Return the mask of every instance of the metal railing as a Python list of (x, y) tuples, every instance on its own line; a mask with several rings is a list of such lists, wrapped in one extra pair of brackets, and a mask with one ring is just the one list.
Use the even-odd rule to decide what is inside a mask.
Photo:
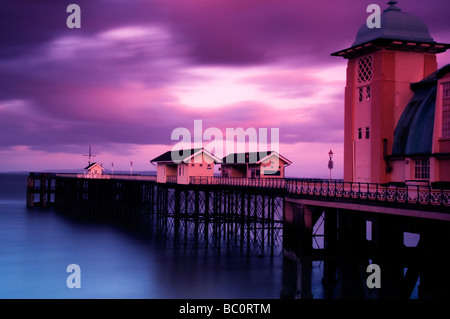
[(287, 182), (287, 193), (316, 196), (339, 198), (356, 199), (381, 202), (391, 202), (413, 204), (435, 205), (450, 206), (450, 190), (446, 189), (434, 189), (430, 186), (412, 185), (399, 186), (395, 185), (384, 185), (372, 183), (357, 183), (329, 180), (325, 180), (318, 182), (313, 182), (296, 179), (289, 179)]
[(205, 185), (218, 185), (239, 186), (256, 187), (273, 188), (282, 189), (286, 187), (286, 180), (281, 178), (251, 178), (229, 177), (222, 177), (200, 176), (191, 176), (190, 179), (190, 184)]
[(437, 189), (430, 186), (416, 185), (407, 185), (403, 186), (393, 185), (386, 185), (371, 183), (363, 183), (345, 182), (341, 180), (284, 179), (282, 178), (248, 178), (226, 177), (190, 177), (190, 184), (205, 185), (221, 185), (285, 189), (287, 193), (315, 197), (321, 197), (347, 199), (354, 199), (372, 202), (405, 203), (405, 204), (450, 206), (450, 189)]
[(55, 173), (54, 175), (57, 177), (79, 178), (90, 179), (112, 179), (127, 180), (148, 181), (152, 181), (156, 182), (157, 180), (157, 176), (155, 175), (133, 175), (117, 174), (113, 175), (109, 174), (96, 174), (72, 173)]
[(166, 183), (175, 183), (176, 185), (177, 181), (177, 175), (167, 175), (166, 179)]

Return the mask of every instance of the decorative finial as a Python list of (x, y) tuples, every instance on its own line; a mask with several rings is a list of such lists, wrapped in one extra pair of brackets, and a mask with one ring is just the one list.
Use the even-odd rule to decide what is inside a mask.
[(391, 6), (385, 10), (383, 11), (390, 11), (392, 10), (397, 11), (401, 11), (401, 9), (395, 6), (398, 2), (399, 1), (390, 0), (387, 4)]

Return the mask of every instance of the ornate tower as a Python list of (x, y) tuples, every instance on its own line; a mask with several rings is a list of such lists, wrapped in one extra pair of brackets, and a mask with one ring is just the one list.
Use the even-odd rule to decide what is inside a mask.
[(410, 87), (411, 83), (418, 82), (428, 75), (437, 70), (436, 54), (443, 52), (450, 48), (448, 44), (436, 43), (429, 33), (427, 25), (421, 20), (415, 16), (404, 12), (396, 6), (397, 1), (388, 1), (389, 7), (381, 13), (381, 28), (369, 28), (366, 23), (361, 26), (351, 47), (331, 54), (348, 59), (347, 76), (345, 92), (344, 166), (344, 180), (348, 182), (390, 183), (390, 168), (387, 161), (387, 156), (391, 153), (394, 137), (394, 131), (398, 121), (405, 107), (413, 96), (413, 92)]

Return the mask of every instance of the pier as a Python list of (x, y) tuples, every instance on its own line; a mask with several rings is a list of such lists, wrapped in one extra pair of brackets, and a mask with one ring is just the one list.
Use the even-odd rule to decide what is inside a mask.
[[(65, 212), (137, 222), (150, 217), (155, 218), (157, 232), (178, 244), (193, 248), (203, 247), (219, 250), (224, 247), (239, 247), (249, 253), (274, 256), (274, 249), (280, 246), (283, 260), (283, 283), (280, 294), (282, 298), (314, 298), (311, 289), (312, 261), (323, 261), (323, 283), (332, 298), (409, 298), (420, 277), (419, 294), (421, 298), (449, 297), (450, 277), (445, 265), (450, 239), (450, 190), (416, 185), (412, 186), (348, 183), (337, 180), (223, 178), (192, 177), (189, 184), (156, 183), (154, 176), (105, 176), (94, 178), (65, 174), (31, 173), (28, 179), (27, 206), (54, 207)], [(381, 270), (381, 288), (367, 288), (367, 266), (377, 264)], [(406, 247), (403, 240), (405, 231), (417, 234), (421, 237), (416, 247)], [(319, 221), (323, 227), (323, 233), (319, 234), (313, 230)], [(317, 245), (318, 236), (323, 244)]]
[[(322, 264), (322, 283), (327, 298), (378, 299), (409, 298), (417, 288), (419, 298), (450, 298), (450, 273), (446, 264), (450, 241), (450, 65), (438, 66), (437, 55), (450, 50), (450, 43), (436, 43), (424, 21), (397, 6), (398, 1), (390, 0), (386, 8), (364, 21), (351, 44), (330, 55), (347, 59), (346, 80), (342, 110), (320, 98), (306, 102), (297, 115), (275, 108), (276, 118), (252, 116), (243, 111), (242, 122), (222, 116), (214, 122), (227, 125), (225, 142), (217, 127), (203, 132), (202, 120), (194, 120), (194, 142), (188, 129), (176, 127), (171, 134), (181, 138), (175, 146), (149, 161), (156, 166), (156, 176), (132, 176), (133, 162), (130, 162), (130, 175), (106, 175), (102, 163), (91, 163), (92, 151), (90, 146), (85, 174), (30, 173), (27, 188), (27, 207), (54, 207), (64, 213), (109, 219), (150, 226), (164, 239), (191, 249), (206, 248), (215, 252), (228, 248), (238, 248), (250, 255), (281, 257), (283, 261), (281, 298), (315, 298), (312, 283), (313, 265)], [(310, 164), (322, 160), (309, 143), (338, 143), (342, 130), (334, 121), (343, 110), (343, 148), (340, 155), (343, 160), (343, 180), (332, 180), (333, 154), (331, 148), (328, 154), (329, 179), (286, 178), (285, 168), (293, 163), (279, 152), (280, 140), (280, 128), (287, 129), (281, 136), (287, 137), (295, 126), (307, 124), (298, 133), (317, 128), (316, 134), (331, 131), (328, 139), (319, 134), (315, 139), (298, 139), (306, 145), (291, 150), (290, 154), (305, 152)], [(305, 70), (323, 80), (320, 89), (334, 81), (334, 75), (312, 65)], [(264, 123), (271, 123), (271, 149), (267, 144), (267, 130), (251, 128), (230, 128), (231, 124), (243, 125), (250, 122), (257, 127)], [(225, 147), (228, 154), (220, 159), (210, 151)], [(383, 22), (383, 28), (369, 26), (371, 17)], [(404, 239), (410, 233), (415, 234), (418, 243), (411, 244)], [(248, 103), (237, 103), (237, 110), (252, 110)], [(316, 85), (316, 81), (306, 77), (300, 84)], [(209, 150), (203, 149), (203, 142), (210, 141), (215, 134), (214, 145), (208, 143)], [(239, 144), (248, 144), (240, 150), (239, 145), (229, 146), (236, 139)], [(220, 177), (216, 177), (214, 165), (220, 165)], [(320, 39), (320, 46), (326, 49), (327, 41)], [(195, 148), (180, 148), (188, 142)], [(166, 115), (158, 111), (157, 120)], [(289, 73), (289, 81), (298, 80)], [(323, 174), (322, 169), (317, 166), (317, 174)]]
[(275, 190), (268, 187), (262, 189), (250, 187), (239, 188), (229, 185), (208, 185), (203, 184), (187, 185), (172, 183), (156, 183), (156, 176), (112, 176), (102, 175), (98, 178), (89, 178), (79, 174), (63, 174), (31, 173), (28, 178), (27, 207), (55, 207), (60, 210), (72, 214), (111, 219), (127, 222), (147, 223), (151, 219), (158, 233), (166, 239), (171, 239), (175, 244), (193, 248), (203, 247), (215, 250), (238, 246), (248, 254), (267, 255), (274, 256), (276, 247), (282, 247), (282, 228), (284, 200), (284, 189)]

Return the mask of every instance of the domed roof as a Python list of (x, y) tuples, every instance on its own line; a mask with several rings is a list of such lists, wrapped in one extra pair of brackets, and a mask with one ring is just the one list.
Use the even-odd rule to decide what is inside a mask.
[(436, 95), (437, 86), (431, 86), (417, 89), (413, 97), (408, 104), (402, 114), (397, 124), (394, 134), (394, 140), (393, 144), (392, 155), (401, 156), (409, 156), (423, 154), (431, 154), (432, 150), (432, 141), (434, 126)]
[(434, 72), (419, 82), (411, 84), (411, 88), (414, 92), (414, 95), (405, 108), (398, 122), (394, 132), (394, 138), (392, 151), (392, 155), (397, 156), (407, 156), (431, 154), (432, 150), (436, 103), (436, 96), (438, 80), (450, 72), (450, 64), (449, 64)]
[(381, 14), (381, 28), (369, 28), (366, 23), (362, 25), (357, 33), (356, 39), (352, 46), (356, 46), (380, 38), (387, 39), (413, 41), (433, 43), (435, 42), (429, 33), (428, 27), (420, 18), (408, 13), (402, 12), (400, 8), (396, 7), (397, 1), (391, 1), (387, 2), (390, 6)]

